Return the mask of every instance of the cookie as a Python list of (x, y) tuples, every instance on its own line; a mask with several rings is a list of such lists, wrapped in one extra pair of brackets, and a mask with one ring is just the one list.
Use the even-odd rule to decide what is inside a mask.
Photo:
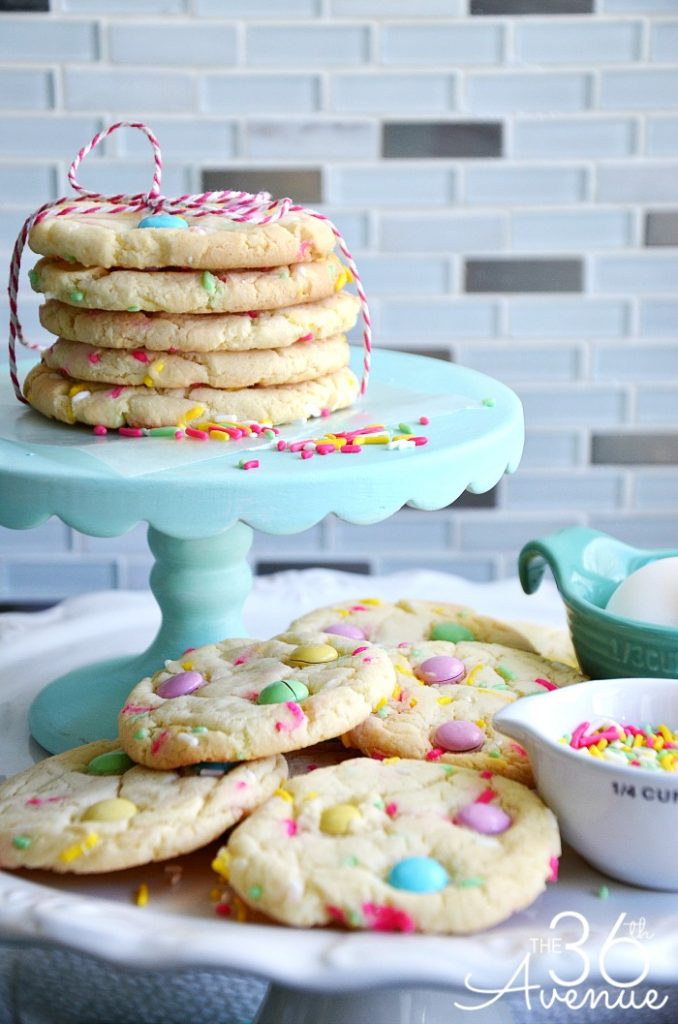
[(532, 774), (527, 754), (522, 746), (494, 729), (493, 714), (515, 699), (581, 681), (581, 673), (569, 666), (546, 660), (537, 655), (498, 645), (465, 641), (455, 644), (442, 641), (425, 641), (387, 649), (398, 675), (395, 691), (367, 719), (344, 736), (344, 743), (374, 757), (396, 756), (434, 761), (491, 771), (533, 786)]
[(240, 224), (218, 215), (195, 217), (187, 213), (183, 219), (185, 226), (172, 228), (137, 226), (145, 217), (144, 213), (102, 214), (52, 216), (33, 226), (29, 236), (29, 246), (36, 253), (72, 261), (91, 267), (145, 269), (160, 267), (189, 267), (206, 270), (279, 266), (316, 259), (330, 252), (337, 241), (327, 222), (303, 212), (288, 215), (279, 221), (266, 225)]
[(287, 633), (268, 641), (233, 639), (193, 650), (181, 661), (168, 661), (162, 670), (140, 682), (131, 693), (119, 716), (120, 743), (135, 761), (154, 767), (165, 768), (191, 764), (197, 761), (248, 760), (305, 747), (336, 736), (364, 720), (374, 706), (394, 688), (395, 672), (387, 654), (379, 648), (355, 644), (343, 638)]
[(96, 741), (42, 761), (0, 785), (0, 868), (37, 868), (85, 874), (118, 870), (179, 855), (207, 844), (270, 796), (287, 777), (287, 766), (283, 757), (272, 757), (234, 766), (204, 766), (184, 772), (160, 772), (134, 764), (121, 750), (117, 741)]
[(539, 643), (545, 643), (549, 650), (555, 649), (558, 631), (545, 627), (503, 622), (481, 614), (466, 606), (441, 602), (401, 600), (394, 604), (373, 598), (363, 600), (347, 601), (313, 611), (295, 620), (289, 628), (322, 631), (339, 627), (356, 639), (364, 638), (381, 645), (394, 646), (403, 641), (440, 640), (455, 641), (468, 640), (499, 644), (535, 653), (542, 653)]
[(64, 303), (84, 308), (127, 311), (159, 311), (171, 313), (217, 313), (267, 310), (323, 299), (344, 287), (349, 278), (340, 261), (331, 254), (312, 262), (269, 269), (210, 272), (178, 269), (168, 270), (135, 270), (91, 268), (47, 258), (41, 259), (29, 275), (33, 289), (58, 299)]
[(67, 375), (80, 381), (120, 385), (145, 386), (161, 388), (187, 388), (201, 383), (211, 388), (245, 388), (255, 386), (265, 387), (316, 379), (345, 367), (349, 361), (350, 351), (344, 336), (319, 341), (299, 342), (287, 348), (239, 352), (189, 353), (147, 353), (144, 349), (126, 350), (107, 350), (76, 342), (60, 339), (41, 354), (43, 361), (51, 370), (64, 371)]
[(516, 782), (468, 770), (410, 761), (386, 763), (355, 759), (296, 778), (235, 830), (214, 864), (246, 903), (278, 921), (297, 926), (339, 925), (354, 929), (462, 934), (488, 929), (534, 901), (554, 876), (561, 847), (556, 818), (534, 793)]
[(177, 351), (205, 352), (225, 350), (233, 351), (280, 348), (292, 345), (302, 339), (306, 341), (328, 338), (345, 333), (355, 325), (359, 310), (359, 300), (349, 292), (341, 291), (316, 302), (249, 314), (199, 314), (135, 313), (100, 310), (83, 310), (51, 299), (40, 307), (40, 320), (43, 327), (54, 335), (95, 346), (114, 349), (144, 349), (154, 351)]
[(194, 427), (198, 422), (222, 419), (268, 421), (275, 425), (318, 416), (324, 408), (332, 411), (350, 406), (358, 396), (359, 386), (352, 370), (345, 368), (314, 380), (265, 388), (217, 389), (201, 386), (191, 388), (162, 390), (151, 387), (122, 387), (67, 379), (40, 363), (30, 370), (25, 380), (23, 390), (29, 404), (45, 416), (67, 423), (79, 423), (117, 428), (125, 425), (147, 427), (172, 426), (189, 420)]

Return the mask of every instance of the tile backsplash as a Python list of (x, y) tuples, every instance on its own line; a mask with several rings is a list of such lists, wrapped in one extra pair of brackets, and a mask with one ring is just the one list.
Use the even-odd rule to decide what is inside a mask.
[[(523, 541), (569, 524), (592, 525), (644, 546), (678, 546), (678, 105), (678, 0), (248, 0), (0, 0), (0, 256), (7, 262), (17, 230), (33, 207), (64, 192), (69, 159), (103, 124), (132, 115), (150, 123), (164, 145), (166, 192), (234, 188), (288, 195), (328, 213), (341, 227), (362, 266), (374, 313), (377, 345), (449, 359), (505, 380), (524, 401), (528, 437), (521, 469), (485, 496), (466, 495), (452, 507), (429, 513), (406, 509), (382, 525), (359, 527), (329, 519), (301, 536), (255, 538), (253, 560), (260, 572), (318, 563), (363, 572), (434, 566), (484, 581), (512, 572)], [(97, 587), (146, 587), (149, 563), (142, 525), (120, 539), (90, 539), (53, 520), (32, 531), (0, 530), (0, 603), (45, 602)], [(88, 187), (104, 191), (141, 191), (150, 181), (146, 142), (131, 133), (119, 133), (93, 154), (80, 176)], [(35, 297), (23, 294), (24, 321), (33, 338), (38, 333)]]

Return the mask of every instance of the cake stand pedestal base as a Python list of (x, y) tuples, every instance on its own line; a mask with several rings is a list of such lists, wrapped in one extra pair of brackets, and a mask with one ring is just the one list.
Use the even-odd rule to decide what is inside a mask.
[[(471, 1005), (473, 997), (468, 993), (427, 989), (384, 989), (373, 991), (361, 991), (343, 994), (294, 991), (272, 984), (253, 1024), (439, 1024), (459, 1024), (463, 1021), (469, 1023), (469, 1011), (455, 1006), (456, 1000), (464, 1006)], [(473, 1011), (471, 1018), (475, 1024), (509, 1024), (515, 1019), (509, 1007), (499, 1002), (492, 1006)]]
[(162, 612), (162, 622), (156, 637), (146, 651), (134, 657), (121, 657), (85, 666), (61, 676), (46, 687), (33, 702), (29, 714), (29, 730), (39, 744), (54, 754), (99, 739), (114, 739), (117, 735), (117, 717), (130, 691), (141, 679), (159, 670), (167, 659), (177, 659), (187, 650), (227, 638), (246, 635), (242, 620), (242, 609), (251, 587), (251, 571), (246, 559), (252, 540), (252, 528), (239, 522), (216, 536), (196, 539), (178, 539), (149, 526), (148, 541), (155, 560), (150, 579), (150, 586)]

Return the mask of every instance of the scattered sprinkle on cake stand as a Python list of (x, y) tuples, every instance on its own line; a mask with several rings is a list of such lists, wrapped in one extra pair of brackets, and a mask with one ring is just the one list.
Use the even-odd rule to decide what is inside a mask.
[[(3, 491), (0, 525), (29, 530), (54, 515), (84, 534), (102, 537), (121, 536), (141, 521), (148, 522), (148, 543), (155, 560), (149, 583), (163, 614), (159, 632), (148, 649), (135, 657), (120, 657), (70, 672), (49, 684), (37, 697), (30, 710), (30, 733), (53, 754), (91, 740), (116, 737), (116, 716), (133, 684), (185, 650), (244, 633), (241, 612), (252, 582), (247, 557), (253, 530), (282, 535), (304, 531), (331, 513), (356, 525), (381, 522), (405, 505), (429, 511), (449, 505), (464, 491), (485, 492), (518, 466), (525, 437), (521, 404), (509, 388), (480, 373), (434, 359), (398, 352), (378, 351), (367, 396), (346, 411), (281, 429), (280, 438), (291, 441), (382, 423), (395, 428), (404, 423), (428, 437), (427, 445), (389, 451), (382, 445), (365, 445), (359, 453), (340, 453), (303, 459), (300, 452), (281, 452), (260, 439), (225, 444), (161, 438), (96, 437), (89, 429), (51, 422), (16, 401), (8, 379), (0, 393), (0, 477)], [(255, 471), (242, 471), (242, 461), (259, 461)], [(374, 544), (379, 546), (379, 529), (375, 527)], [(355, 369), (362, 353), (354, 352)]]

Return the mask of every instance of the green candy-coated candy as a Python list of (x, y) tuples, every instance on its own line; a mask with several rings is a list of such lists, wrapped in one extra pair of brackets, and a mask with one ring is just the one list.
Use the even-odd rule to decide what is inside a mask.
[(117, 750), (99, 755), (91, 760), (87, 765), (86, 770), (89, 774), (105, 776), (120, 775), (135, 766), (135, 762), (122, 750)]
[(69, 296), (72, 301), (78, 303), (83, 301), (84, 297), (84, 293), (78, 289), (76, 289), (71, 292)]
[(261, 691), (257, 699), (257, 704), (275, 704), (284, 703), (288, 701), (299, 701), (304, 699), (309, 696), (309, 691), (305, 684), (298, 680), (291, 679), (276, 681), (269, 684)]
[(17, 849), (22, 850), (26, 849), (30, 846), (32, 841), (30, 837), (23, 835), (18, 835), (13, 837), (12, 842), (12, 846)]
[(455, 643), (463, 641), (471, 641), (475, 640), (475, 635), (466, 627), (460, 624), (452, 622), (441, 622), (436, 624), (432, 627), (430, 639), (434, 640), (451, 642)]
[(201, 286), (211, 295), (215, 293), (217, 285), (217, 278), (208, 270), (204, 270), (201, 276)]

